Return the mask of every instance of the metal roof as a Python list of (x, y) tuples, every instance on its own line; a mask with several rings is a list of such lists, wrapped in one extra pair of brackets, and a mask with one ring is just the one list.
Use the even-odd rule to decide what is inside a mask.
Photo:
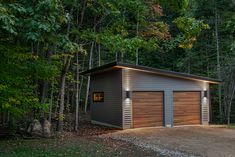
[(80, 74), (84, 75), (89, 74), (98, 73), (103, 71), (110, 70), (113, 68), (128, 69), (130, 69), (140, 71), (157, 74), (160, 75), (171, 77), (175, 77), (185, 79), (195, 80), (199, 81), (203, 81), (211, 83), (217, 84), (221, 83), (221, 80), (216, 79), (212, 78), (195, 75), (184, 73), (172, 71), (160, 69), (137, 65), (123, 63), (117, 62), (112, 62), (107, 64), (91, 69), (90, 69), (86, 71), (81, 72)]

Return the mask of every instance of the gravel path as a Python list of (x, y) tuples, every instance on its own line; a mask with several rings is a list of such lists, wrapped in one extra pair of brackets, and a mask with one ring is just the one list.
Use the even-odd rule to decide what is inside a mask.
[(106, 139), (110, 138), (111, 139), (123, 141), (133, 144), (144, 149), (149, 149), (154, 151), (158, 153), (163, 156), (176, 157), (200, 157), (200, 155), (196, 155), (185, 152), (175, 150), (165, 149), (167, 148), (162, 148), (158, 146), (147, 143), (143, 143), (140, 139), (136, 138), (131, 138), (133, 137), (129, 138), (120, 136), (115, 136), (109, 135), (108, 137), (103, 135), (102, 135), (98, 137), (105, 139)]
[(123, 141), (128, 142), (145, 149), (150, 149), (160, 154), (165, 156), (176, 157), (195, 157), (199, 156), (218, 157), (235, 157), (235, 130), (223, 128), (201, 127), (178, 127), (174, 128), (154, 128), (136, 129), (132, 129), (120, 131), (113, 133), (98, 136), (101, 138), (109, 138)]

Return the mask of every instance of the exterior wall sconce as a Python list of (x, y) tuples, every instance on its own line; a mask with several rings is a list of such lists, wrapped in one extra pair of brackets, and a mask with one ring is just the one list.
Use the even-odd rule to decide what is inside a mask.
[(130, 91), (126, 91), (126, 98), (130, 98)]
[(205, 89), (204, 93), (204, 97), (207, 98), (208, 97), (208, 93)]

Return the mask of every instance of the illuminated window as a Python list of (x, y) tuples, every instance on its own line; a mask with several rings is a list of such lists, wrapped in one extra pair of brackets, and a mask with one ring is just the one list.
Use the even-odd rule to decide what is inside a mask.
[(93, 92), (93, 102), (104, 102), (104, 92)]

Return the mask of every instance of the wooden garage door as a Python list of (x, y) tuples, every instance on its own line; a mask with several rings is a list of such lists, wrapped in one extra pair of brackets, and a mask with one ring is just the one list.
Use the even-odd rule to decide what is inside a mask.
[(174, 125), (192, 125), (201, 124), (201, 117), (200, 92), (174, 92)]
[(133, 101), (132, 100), (133, 109), (133, 128), (144, 127), (162, 126), (163, 124), (163, 92), (133, 92), (133, 97), (132, 95)]

